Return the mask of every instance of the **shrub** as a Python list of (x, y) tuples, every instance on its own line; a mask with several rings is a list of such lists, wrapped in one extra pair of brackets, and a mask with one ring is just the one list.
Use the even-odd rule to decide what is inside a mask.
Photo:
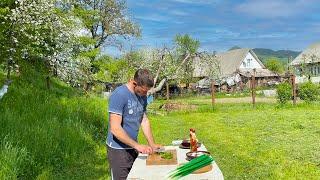
[(92, 91), (98, 94), (101, 94), (104, 90), (105, 92), (105, 85), (101, 83), (97, 83), (93, 86), (92, 90), (94, 90)]
[(314, 84), (311, 82), (305, 82), (307, 83), (302, 83), (299, 87), (299, 95), (300, 99), (304, 100), (309, 103), (317, 100), (320, 93), (318, 85)]
[(279, 102), (279, 103), (284, 104), (288, 101), (291, 100), (292, 96), (292, 90), (291, 85), (287, 82), (286, 82), (279, 84), (277, 87), (277, 98)]

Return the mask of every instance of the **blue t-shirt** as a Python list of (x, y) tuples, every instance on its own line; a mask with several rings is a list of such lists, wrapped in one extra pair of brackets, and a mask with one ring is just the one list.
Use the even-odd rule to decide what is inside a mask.
[[(121, 125), (126, 132), (133, 140), (137, 141), (137, 137), (144, 113), (146, 112), (147, 100), (146, 96), (141, 97), (130, 91), (126, 85), (122, 85), (114, 90), (112, 94), (109, 99), (109, 120), (110, 118), (110, 113), (114, 113), (122, 116), (122, 121)], [(110, 131), (110, 120), (109, 125), (107, 139), (107, 146), (117, 149), (131, 149), (133, 148), (123, 143), (114, 136)]]

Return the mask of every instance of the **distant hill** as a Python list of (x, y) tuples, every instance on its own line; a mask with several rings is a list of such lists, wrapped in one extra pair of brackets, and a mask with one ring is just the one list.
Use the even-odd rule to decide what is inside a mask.
[(301, 52), (289, 50), (281, 50), (275, 51), (270, 49), (260, 48), (254, 48), (253, 50), (257, 56), (258, 56), (260, 60), (264, 62), (268, 59), (272, 58), (276, 58), (283, 62), (287, 62), (288, 57), (292, 57), (292, 60), (298, 56)]
[(238, 46), (234, 46), (232, 47), (227, 51), (238, 49), (240, 49), (242, 48)]

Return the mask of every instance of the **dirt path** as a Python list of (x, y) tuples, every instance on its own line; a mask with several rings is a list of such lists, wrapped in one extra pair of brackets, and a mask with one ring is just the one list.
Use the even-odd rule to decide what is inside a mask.
[[(252, 98), (250, 97), (243, 97), (241, 98), (218, 98), (216, 99), (216, 103), (252, 103)], [(275, 103), (278, 101), (274, 98), (258, 97), (256, 97), (256, 101), (257, 103), (261, 102), (268, 103)]]
[[(216, 98), (216, 103), (252, 103), (252, 98), (250, 97), (239, 97), (235, 98), (229, 97), (231, 98)], [(274, 97), (256, 97), (256, 102), (259, 103), (277, 103), (277, 99)], [(211, 104), (211, 98), (207, 98), (203, 99), (200, 98), (198, 99), (187, 100), (189, 104), (203, 104), (201, 103), (207, 104)], [(177, 102), (181, 102), (182, 103), (186, 101), (181, 100), (177, 100)]]

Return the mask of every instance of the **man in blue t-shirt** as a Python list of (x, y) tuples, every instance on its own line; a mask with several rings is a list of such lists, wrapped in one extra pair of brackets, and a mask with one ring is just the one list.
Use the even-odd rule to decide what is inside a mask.
[[(147, 98), (146, 96), (148, 91), (152, 88), (154, 82), (151, 73), (145, 69), (140, 69), (135, 72), (134, 79), (129, 81), (128, 83), (115, 89), (109, 99), (109, 125), (107, 138), (108, 158), (111, 171), (112, 179), (126, 179), (134, 162), (138, 155), (138, 153), (151, 154), (156, 149), (161, 148), (161, 145), (156, 144), (153, 137), (150, 124), (146, 114)], [(148, 145), (142, 145), (137, 142), (137, 137), (141, 125), (144, 135), (148, 141)]]

